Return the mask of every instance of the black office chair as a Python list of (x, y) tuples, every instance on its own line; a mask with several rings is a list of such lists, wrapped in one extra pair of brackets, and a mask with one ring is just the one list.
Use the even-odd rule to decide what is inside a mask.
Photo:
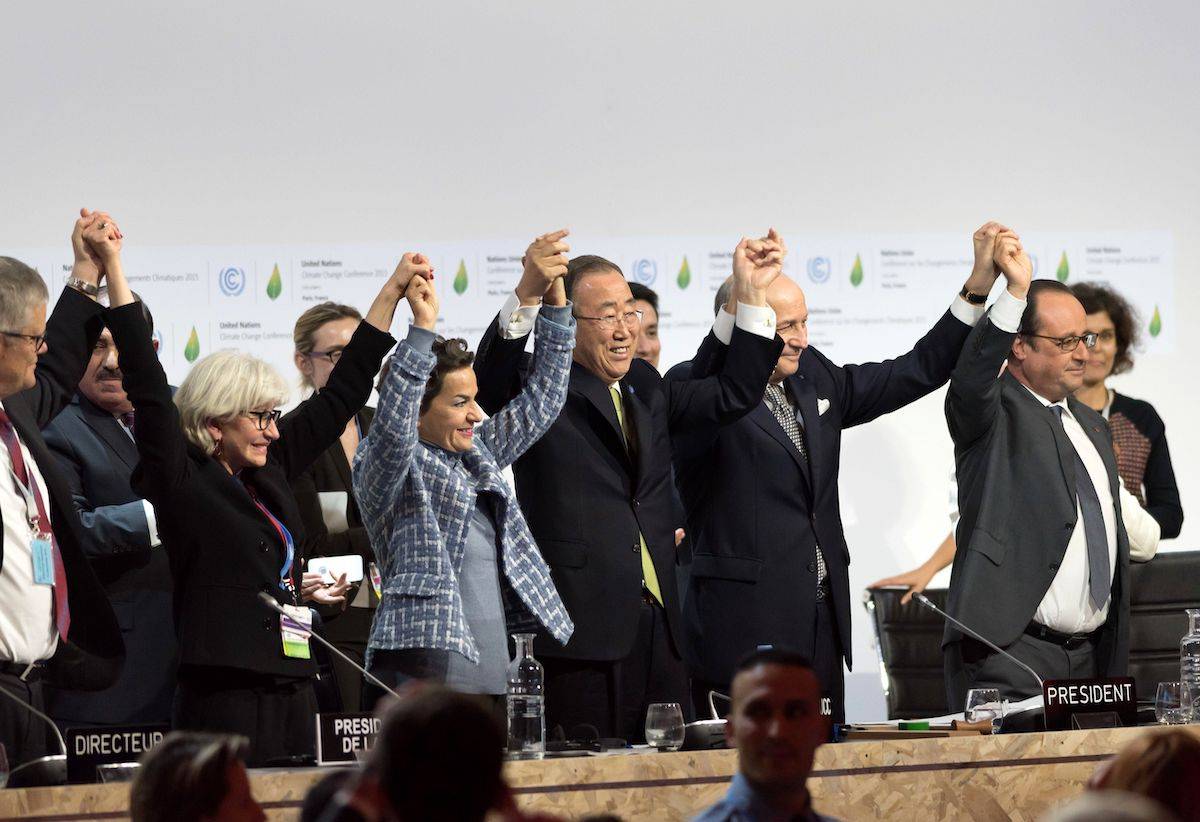
[[(899, 602), (908, 588), (868, 589), (864, 594), (864, 606), (870, 616), (880, 661), (881, 679), (887, 702), (889, 719), (934, 717), (949, 714), (946, 701), (941, 644), (944, 622), (937, 614), (913, 601), (903, 606)], [(923, 592), (939, 608), (945, 609), (948, 595), (947, 589), (928, 589)]]
[(1187, 632), (1188, 623), (1184, 610), (1188, 608), (1200, 608), (1200, 551), (1162, 552), (1148, 563), (1132, 563), (1131, 570), (1130, 673), (1136, 680), (1137, 693), (1140, 700), (1154, 700), (1159, 681), (1178, 681), (1180, 677), (1180, 641)]

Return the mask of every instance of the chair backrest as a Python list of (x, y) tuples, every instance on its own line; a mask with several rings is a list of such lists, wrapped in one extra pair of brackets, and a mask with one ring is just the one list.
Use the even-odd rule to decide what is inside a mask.
[[(864, 595), (864, 604), (871, 619), (880, 660), (881, 679), (886, 698), (889, 719), (934, 717), (948, 714), (941, 645), (943, 622), (941, 617), (917, 603), (899, 604), (907, 588), (868, 589)], [(945, 608), (948, 594), (947, 589), (928, 589), (923, 592), (939, 608)]]
[[(1158, 554), (1150, 563), (1131, 563), (1130, 673), (1136, 680), (1139, 699), (1154, 699), (1159, 681), (1178, 681), (1180, 674), (1180, 641), (1188, 629), (1185, 608), (1200, 608), (1200, 551), (1173, 551)], [(899, 605), (906, 588), (866, 590), (863, 602), (870, 616), (880, 659), (881, 676), (890, 719), (940, 716), (951, 712), (946, 703), (941, 645), (943, 623), (939, 616), (915, 603)], [(928, 589), (923, 593), (941, 608), (946, 608), (946, 589)]]
[(1130, 673), (1135, 679), (1139, 699), (1154, 699), (1159, 681), (1178, 681), (1180, 677), (1180, 641), (1189, 628), (1185, 608), (1200, 608), (1200, 551), (1173, 551), (1158, 554), (1150, 563), (1131, 563)]

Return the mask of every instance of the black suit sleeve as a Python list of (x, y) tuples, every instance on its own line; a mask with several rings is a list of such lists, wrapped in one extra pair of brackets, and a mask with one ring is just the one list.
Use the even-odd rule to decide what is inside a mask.
[(479, 345), (474, 362), (474, 366), (478, 387), (476, 400), (486, 413), (493, 416), (520, 393), (528, 359), (524, 356), (528, 335), (513, 339), (506, 339), (499, 333), (499, 314), (489, 324)]
[(876, 363), (855, 364), (831, 369), (843, 409), (842, 426), (846, 428), (865, 423), (905, 406), (936, 389), (949, 379), (971, 330), (970, 326), (955, 317), (950, 311), (946, 311), (932, 329), (923, 336), (909, 352), (896, 358)]
[(1000, 369), (1006, 358), (1016, 334), (1002, 330), (992, 322), (990, 317), (984, 317), (974, 328), (962, 349), (957, 363), (950, 377), (950, 385), (946, 398), (946, 415), (951, 436), (957, 446), (966, 447), (988, 435), (998, 417), (1001, 399)]
[(1165, 424), (1151, 407), (1153, 430), (1151, 451), (1146, 464), (1143, 480), (1147, 510), (1160, 525), (1162, 539), (1177, 538), (1181, 530), (1184, 517), (1181, 501), (1165, 432)]
[(363, 320), (359, 325), (330, 375), (326, 386), (286, 415), (279, 422), (280, 437), (270, 447), (272, 457), (281, 464), (290, 480), (309, 468), (322, 452), (335, 443), (351, 419), (367, 402), (384, 355), (394, 346), (396, 341), (389, 333), (380, 331)]
[(119, 362), (123, 376), (123, 385), (137, 415), (136, 442), (140, 460), (131, 481), (140, 494), (156, 505), (171, 497), (173, 491), (183, 483), (189, 472), (186, 442), (180, 420), (165, 373), (154, 349), (149, 329), (144, 319), (140, 302), (109, 309), (104, 320), (110, 329), (119, 352)]
[(102, 328), (100, 317), (104, 307), (71, 288), (65, 288), (47, 322), (46, 331), (47, 350), (38, 359), (35, 374), (36, 384), (21, 395), (33, 411), (39, 428), (44, 428), (70, 401), (85, 370)]
[(769, 378), (783, 346), (783, 341), (777, 336), (769, 339), (736, 327), (719, 371), (710, 376), (683, 381), (667, 381), (670, 428), (673, 436), (687, 437), (691, 449), (701, 445), (701, 441), (716, 438), (720, 428), (736, 421), (755, 408), (762, 399)]

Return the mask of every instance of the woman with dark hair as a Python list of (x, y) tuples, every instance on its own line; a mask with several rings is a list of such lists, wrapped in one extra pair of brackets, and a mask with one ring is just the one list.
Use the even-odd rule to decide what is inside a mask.
[(353, 469), (354, 489), (383, 573), (383, 594), (368, 641), (368, 669), (391, 686), (413, 678), (439, 681), (458, 691), (500, 696), (506, 691), (507, 630), (539, 623), (564, 645), (574, 629), (511, 488), (499, 473), (542, 437), (566, 402), (575, 326), (560, 280), (567, 263), (551, 242), (540, 239), (529, 247), (526, 258), (553, 275), (537, 319), (533, 365), (524, 391), (487, 421), (475, 401), (477, 389), (471, 354), (464, 340), (434, 338), (439, 303), (431, 282), (414, 279), (405, 293), (414, 314), (413, 327), (391, 356), (372, 430), (359, 451)]
[(1150, 403), (1121, 394), (1107, 386), (1107, 378), (1127, 372), (1133, 367), (1132, 350), (1138, 343), (1138, 322), (1133, 309), (1125, 299), (1108, 287), (1080, 282), (1070, 288), (1087, 312), (1087, 330), (1098, 335), (1097, 345), (1090, 352), (1082, 387), (1075, 394), (1076, 398), (1101, 413), (1107, 420), (1113, 437), (1119, 472), (1125, 486), (1161, 525), (1161, 539), (1170, 539), (1180, 535), (1183, 513), (1162, 419)]

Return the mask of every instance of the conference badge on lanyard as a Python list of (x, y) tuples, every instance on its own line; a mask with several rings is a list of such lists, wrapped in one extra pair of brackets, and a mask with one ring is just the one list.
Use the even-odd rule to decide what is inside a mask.
[(36, 529), (31, 542), (31, 547), (33, 567), (33, 582), (38, 585), (53, 586), (55, 578), (53, 560), (52, 535)]
[(302, 659), (311, 659), (311, 652), (309, 638), (312, 628), (312, 612), (306, 606), (282, 605), (285, 614), (280, 614), (282, 645), (284, 655), (289, 658)]

